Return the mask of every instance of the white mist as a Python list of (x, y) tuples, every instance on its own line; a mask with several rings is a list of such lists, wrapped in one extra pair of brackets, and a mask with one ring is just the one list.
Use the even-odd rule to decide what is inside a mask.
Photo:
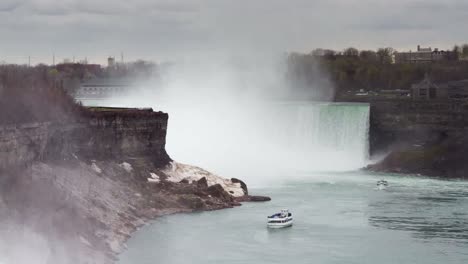
[(197, 165), (226, 177), (237, 177), (245, 180), (252, 186), (276, 179), (283, 178), (296, 171), (337, 171), (354, 170), (364, 166), (367, 159), (368, 147), (367, 143), (369, 110), (367, 105), (332, 105), (321, 103), (291, 101), (287, 102), (282, 98), (290, 98), (291, 94), (298, 94), (303, 98), (309, 98), (307, 94), (332, 94), (333, 87), (322, 79), (310, 87), (298, 87), (286, 79), (286, 68), (282, 57), (251, 57), (242, 56), (233, 58), (199, 59), (177, 64), (164, 73), (161, 81), (145, 84), (140, 92), (119, 98), (112, 98), (101, 104), (112, 106), (139, 107), (149, 107), (169, 113), (169, 123), (167, 139), (167, 151), (172, 158), (180, 162)]

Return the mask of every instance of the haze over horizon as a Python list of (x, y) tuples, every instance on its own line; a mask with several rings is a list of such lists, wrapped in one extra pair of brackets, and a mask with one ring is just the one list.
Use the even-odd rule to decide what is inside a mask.
[(226, 0), (141, 0), (130, 1), (116, 0), (65, 0), (61, 1), (45, 0), (1, 0), (0, 5), (0, 37), (0, 61), (11, 63), (27, 63), (30, 55), (33, 64), (50, 63), (55, 52), (57, 62), (67, 58), (79, 60), (86, 58), (93, 63), (104, 63), (107, 56), (119, 56), (124, 51), (126, 60), (144, 59), (160, 61), (177, 59), (206, 54), (233, 54), (255, 52), (275, 52), (294, 51), (307, 52), (315, 48), (329, 48), (339, 50), (352, 46), (361, 49), (376, 49), (380, 47), (391, 47), (404, 50), (413, 49), (418, 45), (447, 49), (466, 40), (461, 31), (468, 22), (468, 2), (460, 0), (398, 0), (390, 2), (382, 0), (338, 0), (318, 1), (296, 0), (289, 1), (277, 0), (232, 1)]

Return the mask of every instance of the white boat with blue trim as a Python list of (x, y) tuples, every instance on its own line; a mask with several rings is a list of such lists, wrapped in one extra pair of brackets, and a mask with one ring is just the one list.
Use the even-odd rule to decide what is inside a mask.
[(272, 228), (280, 228), (289, 227), (293, 225), (293, 221), (292, 214), (286, 209), (282, 209), (281, 212), (267, 217), (268, 221), (267, 222), (267, 227)]

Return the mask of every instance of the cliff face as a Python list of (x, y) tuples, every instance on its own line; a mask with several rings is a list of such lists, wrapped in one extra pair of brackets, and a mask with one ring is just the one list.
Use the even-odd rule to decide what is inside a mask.
[(463, 153), (468, 153), (468, 109), (468, 103), (461, 101), (423, 101), (403, 100), (371, 101), (371, 116), (370, 137), (371, 153), (375, 155), (382, 154), (389, 154), (384, 160), (369, 168), (374, 170), (407, 173), (418, 173), (432, 176), (447, 177), (464, 177), (468, 169), (468, 157)]
[(165, 150), (168, 115), (150, 110), (122, 109), (100, 109), (93, 109), (78, 121), (66, 123), (38, 123), (0, 128), (0, 263), (13, 264), (33, 263), (44, 264), (61, 263), (65, 264), (98, 263), (113, 263), (124, 242), (135, 229), (154, 217), (172, 213), (220, 209), (234, 206), (247, 198), (247, 189), (242, 181), (223, 179), (199, 168), (172, 162)]
[(62, 124), (46, 123), (37, 123), (14, 126), (0, 127), (0, 169), (29, 164), (34, 161), (61, 160), (78, 156), (89, 159), (114, 159), (144, 157), (150, 157), (155, 166), (163, 166), (168, 164), (170, 159), (165, 150), (165, 141), (167, 128), (168, 114), (146, 110), (102, 109), (92, 109), (86, 117), (71, 123)]

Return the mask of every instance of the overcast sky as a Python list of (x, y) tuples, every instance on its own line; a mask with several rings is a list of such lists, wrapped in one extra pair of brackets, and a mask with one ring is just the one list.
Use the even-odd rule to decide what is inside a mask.
[(468, 42), (468, 1), (462, 0), (268, 0), (0, 0), (0, 61), (26, 63), (30, 54), (33, 63), (42, 62), (50, 63), (54, 52), (58, 61), (75, 56), (77, 60), (86, 57), (91, 61), (102, 62), (110, 55), (119, 57), (122, 50), (128, 60), (139, 58), (161, 61), (210, 52), (230, 53), (260, 51), (309, 51), (315, 48), (326, 48), (341, 49), (352, 46), (362, 49), (389, 46), (399, 49), (413, 49), (418, 44), (446, 49), (457, 43)]

